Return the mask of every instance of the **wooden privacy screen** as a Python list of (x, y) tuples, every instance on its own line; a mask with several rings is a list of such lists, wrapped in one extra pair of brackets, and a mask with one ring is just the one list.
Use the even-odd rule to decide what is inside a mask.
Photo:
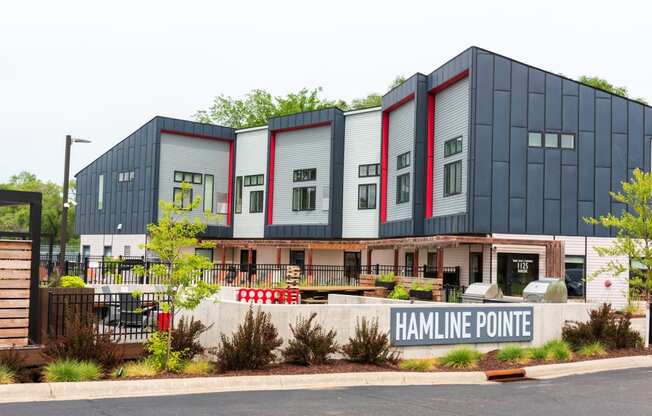
[(28, 341), (28, 331), (30, 292), (30, 285), (32, 246), (31, 241), (22, 241), (0, 240), (0, 345), (26, 345)]

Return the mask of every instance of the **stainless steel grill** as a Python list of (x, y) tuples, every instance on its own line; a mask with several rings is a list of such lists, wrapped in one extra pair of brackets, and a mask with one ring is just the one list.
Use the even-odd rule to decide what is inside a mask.
[(539, 279), (528, 284), (523, 291), (523, 299), (525, 302), (536, 303), (566, 303), (568, 298), (567, 293), (567, 289), (565, 283), (558, 278), (547, 278)]
[(501, 299), (503, 296), (502, 292), (495, 283), (472, 283), (467, 289), (462, 296), (463, 303), (483, 303), (488, 300), (493, 299)]

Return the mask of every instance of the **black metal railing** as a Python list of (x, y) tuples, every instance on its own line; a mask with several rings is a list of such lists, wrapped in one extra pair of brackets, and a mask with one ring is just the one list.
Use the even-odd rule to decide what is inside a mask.
[(160, 319), (167, 319), (162, 311), (161, 305), (165, 302), (161, 294), (153, 293), (143, 293), (136, 296), (131, 293), (49, 293), (48, 304), (48, 335), (52, 340), (65, 335), (71, 331), (71, 322), (88, 324), (92, 323), (96, 329), (97, 334), (107, 335), (120, 342), (144, 342), (150, 334), (164, 328), (159, 325)]

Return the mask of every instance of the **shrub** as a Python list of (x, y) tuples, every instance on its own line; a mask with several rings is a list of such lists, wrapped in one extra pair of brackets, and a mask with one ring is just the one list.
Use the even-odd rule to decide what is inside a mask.
[(152, 365), (156, 367), (158, 371), (160, 371), (166, 368), (166, 358), (168, 359), (167, 364), (167, 369), (172, 372), (178, 372), (183, 366), (184, 362), (181, 351), (171, 351), (168, 358), (167, 351), (167, 345), (168, 333), (159, 331), (151, 334), (148, 340), (145, 344), (145, 349), (149, 355), (148, 359), (150, 360)]
[(313, 312), (308, 319), (298, 317), (295, 326), (289, 325), (293, 338), (289, 340), (287, 347), (281, 351), (285, 361), (288, 362), (306, 366), (323, 364), (327, 362), (330, 354), (334, 354), (338, 351), (338, 347), (335, 341), (336, 332), (332, 329), (327, 332), (323, 329), (321, 325), (313, 323), (314, 319), (318, 316)]
[(271, 322), (271, 314), (262, 312), (259, 308), (255, 315), (251, 306), (244, 319), (232, 336), (228, 337), (222, 334), (220, 338), (220, 344), (217, 350), (217, 365), (221, 371), (240, 370), (248, 369), (252, 370), (265, 368), (275, 360), (274, 350), (282, 345), (282, 339), (278, 337), (278, 332), (276, 328)]
[(475, 368), (482, 357), (482, 354), (478, 351), (474, 349), (465, 347), (461, 347), (452, 350), (439, 359), (440, 364), (446, 367), (453, 368)]
[(134, 361), (125, 363), (125, 365), (113, 372), (114, 377), (152, 377), (158, 374), (159, 371), (157, 365), (150, 359), (143, 359), (145, 360)]
[(85, 287), (85, 283), (81, 277), (77, 276), (63, 276), (59, 279), (58, 284), (58, 286), (62, 288), (83, 288)]
[(16, 376), (26, 367), (25, 362), (25, 357), (17, 352), (19, 351), (14, 347), (8, 349), (4, 350), (0, 350), (0, 367), (4, 367), (7, 371), (8, 370)]
[(391, 349), (388, 334), (380, 332), (377, 318), (370, 322), (363, 318), (356, 323), (355, 336), (349, 339), (348, 343), (342, 347), (342, 352), (349, 360), (360, 363), (366, 363), (379, 365), (388, 363), (393, 364), (397, 364), (400, 357), (399, 353)]
[(414, 291), (418, 291), (429, 292), (433, 290), (433, 285), (430, 283), (422, 279), (417, 279), (412, 282), (410, 289)]
[(379, 275), (377, 279), (378, 282), (388, 283), (392, 283), (396, 281), (396, 277), (393, 271), (389, 273)]
[(561, 340), (552, 340), (544, 344), (543, 348), (547, 350), (550, 358), (559, 361), (569, 361), (572, 357), (572, 353), (570, 345), (566, 342)]
[(550, 351), (547, 349), (543, 347), (534, 347), (529, 349), (529, 355), (531, 359), (540, 361), (543, 360), (547, 361), (551, 358), (550, 355)]
[(642, 340), (638, 332), (631, 329), (631, 314), (617, 315), (610, 305), (605, 303), (599, 308), (591, 311), (588, 322), (572, 322), (564, 326), (562, 333), (562, 339), (570, 344), (574, 349), (578, 349), (584, 345), (592, 344), (598, 342), (608, 349), (623, 348), (634, 348), (642, 346)]
[(94, 315), (90, 314), (85, 317), (69, 320), (66, 324), (66, 334), (63, 336), (49, 342), (45, 348), (45, 354), (56, 360), (65, 359), (71, 359), (83, 361), (91, 361), (100, 364), (105, 371), (109, 371), (121, 363), (123, 359), (123, 351), (119, 344), (112, 340), (112, 334), (97, 334)]
[(16, 375), (14, 371), (7, 366), (3, 365), (0, 365), (0, 384), (13, 384), (16, 380)]
[(402, 360), (399, 364), (399, 368), (409, 371), (429, 371), (435, 368), (437, 364), (437, 360), (434, 358), (427, 358), (425, 359), (412, 359)]
[(203, 359), (198, 360), (188, 361), (182, 369), (182, 373), (188, 375), (204, 375), (212, 373), (213, 369), (213, 365), (210, 361)]
[(44, 377), (47, 382), (71, 382), (96, 380), (100, 378), (101, 374), (101, 368), (95, 363), (88, 361), (80, 361), (72, 359), (63, 359), (61, 360), (57, 360), (47, 365), (44, 370)]
[(392, 291), (389, 295), (388, 298), (392, 299), (403, 300), (409, 300), (409, 293), (404, 287), (400, 285), (396, 285)]
[(184, 317), (181, 318), (176, 326), (172, 331), (172, 336), (171, 347), (172, 351), (180, 351), (184, 360), (189, 360), (203, 353), (204, 349), (198, 340), (201, 334), (205, 332), (208, 328), (199, 320), (195, 321), (193, 317), (187, 322)]
[(601, 343), (597, 342), (585, 345), (580, 347), (577, 352), (580, 356), (589, 357), (599, 356), (607, 354), (605, 350)]
[(499, 350), (496, 356), (497, 359), (501, 361), (513, 363), (521, 363), (525, 362), (529, 359), (530, 355), (530, 351), (527, 349), (517, 345), (510, 345), (512, 346), (507, 346)]

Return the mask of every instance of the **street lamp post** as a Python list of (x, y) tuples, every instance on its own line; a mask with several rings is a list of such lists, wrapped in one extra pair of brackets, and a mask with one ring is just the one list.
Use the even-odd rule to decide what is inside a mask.
[(59, 268), (60, 273), (63, 273), (65, 262), (67, 232), (67, 214), (69, 206), (68, 196), (69, 186), (70, 155), (72, 143), (90, 143), (90, 140), (72, 138), (71, 135), (66, 135), (65, 153), (64, 162), (64, 173), (63, 192), (62, 203), (63, 201), (61, 222), (60, 239)]

